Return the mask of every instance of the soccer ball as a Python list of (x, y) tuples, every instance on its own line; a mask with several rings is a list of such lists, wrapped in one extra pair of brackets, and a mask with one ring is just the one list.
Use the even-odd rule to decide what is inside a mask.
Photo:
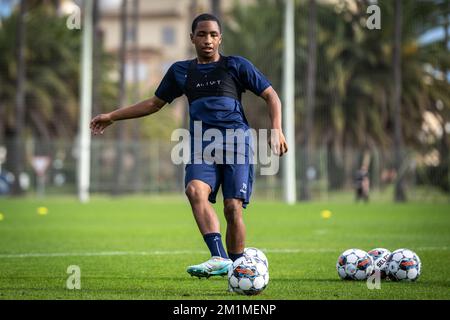
[(393, 252), (389, 257), (387, 263), (387, 274), (390, 280), (399, 281), (404, 280), (413, 281), (417, 280), (420, 275), (421, 271), (421, 263), (420, 259), (418, 255), (412, 251), (408, 249), (398, 249)]
[(245, 256), (254, 257), (258, 258), (265, 263), (267, 268), (269, 267), (269, 263), (267, 258), (266, 256), (260, 249), (252, 247), (249, 247), (244, 249), (244, 254)]
[(230, 290), (239, 294), (246, 295), (256, 295), (261, 293), (266, 287), (269, 281), (269, 273), (267, 267), (263, 261), (255, 257), (243, 256), (234, 261), (232, 266), (229, 270), (228, 275), (228, 282)]
[(372, 274), (374, 268), (373, 261), (372, 257), (366, 252), (362, 250), (358, 249), (348, 249), (341, 254), (337, 260), (336, 267), (338, 274), (341, 279), (350, 280), (363, 280)]
[(386, 278), (387, 274), (387, 261), (391, 253), (388, 249), (382, 248), (376, 248), (371, 250), (367, 252), (372, 258), (374, 262), (374, 272), (379, 271), (382, 279)]

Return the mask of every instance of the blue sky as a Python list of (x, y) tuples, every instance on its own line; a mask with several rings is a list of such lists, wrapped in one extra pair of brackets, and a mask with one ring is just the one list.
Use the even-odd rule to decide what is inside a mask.
[(6, 17), (10, 15), (12, 10), (12, 7), (16, 4), (18, 0), (0, 0), (0, 17)]
[(436, 41), (442, 41), (444, 38), (444, 28), (434, 28), (436, 29), (432, 29), (424, 33), (419, 39), (419, 43), (422, 44), (427, 44)]

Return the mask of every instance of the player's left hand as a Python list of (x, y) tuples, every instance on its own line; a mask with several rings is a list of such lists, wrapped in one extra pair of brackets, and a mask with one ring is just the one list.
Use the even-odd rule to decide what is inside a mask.
[(286, 140), (284, 135), (282, 131), (278, 129), (272, 129), (271, 138), (270, 136), (269, 144), (274, 153), (275, 154), (280, 156), (280, 157), (284, 155), (288, 150), (288, 148)]

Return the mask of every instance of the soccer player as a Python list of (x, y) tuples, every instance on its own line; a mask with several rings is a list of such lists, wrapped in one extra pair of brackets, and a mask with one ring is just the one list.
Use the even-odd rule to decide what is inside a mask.
[[(107, 114), (100, 114), (92, 119), (90, 126), (94, 134), (102, 134), (107, 126), (116, 121), (146, 116), (157, 112), (165, 105), (183, 94), (187, 96), (189, 103), (191, 146), (193, 143), (194, 125), (201, 122), (202, 132), (211, 129), (216, 129), (225, 134), (226, 129), (250, 129), (241, 104), (241, 94), (248, 89), (266, 101), (271, 122), (271, 127), (277, 134), (268, 142), (276, 156), (282, 156), (288, 149), (281, 125), (281, 101), (265, 76), (253, 66), (251, 62), (239, 56), (225, 56), (219, 53), (222, 36), (221, 24), (215, 16), (208, 14), (201, 14), (195, 18), (192, 24), (191, 42), (195, 47), (197, 57), (192, 60), (180, 61), (173, 64), (163, 78), (153, 97), (128, 107), (119, 109)], [(185, 167), (185, 193), (190, 203), (198, 227), (211, 253), (211, 258), (206, 262), (188, 267), (187, 272), (193, 276), (204, 277), (227, 274), (229, 268), (233, 261), (243, 255), (246, 233), (241, 210), (246, 207), (250, 199), (253, 180), (253, 166), (248, 159), (249, 139), (244, 140), (246, 153), (244, 163), (193, 162), (195, 155), (191, 148), (191, 162)], [(221, 185), (224, 202), (224, 213), (227, 224), (226, 233), (226, 252), (222, 242), (218, 217), (210, 203), (215, 203), (218, 190)]]
[(364, 165), (356, 172), (355, 177), (355, 201), (357, 202), (361, 199), (368, 203), (369, 200), (369, 189), (370, 185), (368, 169), (367, 165)]

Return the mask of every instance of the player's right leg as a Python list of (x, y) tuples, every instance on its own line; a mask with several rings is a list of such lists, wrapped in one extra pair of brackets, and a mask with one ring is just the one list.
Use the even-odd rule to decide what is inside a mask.
[(222, 243), (220, 232), (220, 226), (218, 218), (214, 210), (209, 202), (209, 198), (212, 191), (213, 191), (210, 185), (203, 181), (196, 179), (188, 181), (185, 192), (191, 205), (193, 213), (199, 229), (211, 253), (211, 257), (208, 261), (195, 265), (189, 266), (186, 271), (193, 276), (202, 277), (208, 277), (218, 275), (227, 275), (228, 269), (232, 262), (228, 257)]
[(195, 220), (200, 231), (204, 235), (210, 233), (215, 233), (220, 232), (220, 226), (218, 218), (214, 210), (208, 200), (208, 198), (212, 190), (211, 189), (210, 185), (200, 180), (193, 179), (186, 185), (185, 194), (189, 200)]

